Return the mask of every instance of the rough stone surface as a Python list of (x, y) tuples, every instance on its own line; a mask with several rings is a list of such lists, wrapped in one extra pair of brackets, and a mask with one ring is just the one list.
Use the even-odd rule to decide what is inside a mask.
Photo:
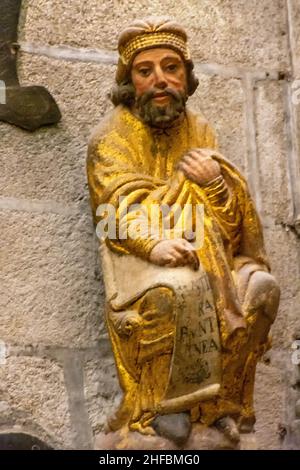
[(281, 297), (279, 311), (272, 329), (273, 343), (274, 347), (279, 347), (290, 348), (292, 341), (293, 334), (300, 325), (300, 305), (299, 301), (300, 297), (300, 286), (297, 280), (300, 276), (299, 259), (297, 255), (299, 242), (291, 231), (286, 230), (280, 226), (274, 226), (269, 228), (265, 228), (264, 232), (265, 236), (266, 247), (272, 269), (272, 273), (275, 277), (281, 289)]
[(70, 218), (53, 214), (32, 214), (4, 211), (0, 213), (2, 230), (1, 257), (3, 261), (0, 304), (1, 302), (1, 315), (0, 338), (7, 342), (12, 341), (22, 344), (37, 344), (74, 347), (78, 347), (95, 345), (102, 330), (101, 319), (103, 300), (101, 293), (103, 289), (98, 276), (97, 260), (93, 245), (92, 226), (87, 215)]
[(271, 217), (277, 224), (287, 222), (291, 209), (291, 203), (288, 185), (287, 172), (287, 143), (285, 135), (284, 106), (283, 88), (281, 82), (270, 81), (266, 83), (262, 81), (256, 83), (255, 97), (256, 111), (257, 147), (259, 168), (256, 169), (257, 176), (260, 180), (260, 184), (263, 210), (261, 215)]
[(80, 201), (88, 197), (85, 166), (88, 138), (93, 128), (110, 105), (107, 95), (112, 84), (113, 67), (81, 63), (73, 63), (24, 54), (20, 57), (20, 80), (25, 86), (37, 83), (47, 86), (55, 98), (62, 112), (63, 117), (60, 124), (39, 130), (34, 133), (29, 133), (5, 124), (0, 123), (1, 148), (0, 153), (1, 170), (0, 181), (0, 195), (45, 200), (53, 200), (66, 203)]
[(300, 78), (300, 3), (296, 0), (288, 0), (290, 11), (290, 32), (291, 48), (291, 52), (293, 60), (295, 78), (296, 77)]
[(223, 64), (232, 64), (257, 65), (282, 69), (286, 69), (288, 65), (285, 9), (283, 0), (254, 0), (250, 2), (243, 0), (217, 0), (213, 2), (209, 0), (180, 0), (175, 3), (171, 0), (151, 0), (106, 0), (100, 3), (96, 0), (90, 0), (84, 3), (80, 0), (74, 0), (68, 4), (55, 0), (26, 0), (24, 6), (25, 10), (20, 28), (21, 39), (29, 42), (53, 44), (65, 44), (82, 47), (117, 49), (116, 33), (136, 17), (152, 15), (166, 15), (175, 17), (188, 28), (193, 57), (205, 62), (217, 62)]
[(85, 372), (85, 396), (91, 424), (94, 433), (97, 434), (105, 429), (107, 417), (114, 412), (121, 398), (122, 394), (120, 389), (114, 360), (111, 349), (109, 347), (107, 351), (99, 351), (100, 358), (97, 360), (91, 360), (86, 363)]
[(65, 388), (62, 368), (55, 361), (33, 357), (18, 357), (8, 356), (5, 364), (0, 365), (1, 400), (6, 403), (7, 407), (6, 411), (1, 411), (1, 425), (6, 422), (10, 423), (15, 429), (31, 430), (33, 434), (45, 441), (50, 446), (54, 444), (55, 448), (72, 447), (72, 433), (70, 425), (70, 418), (68, 408), (68, 399)]
[(231, 161), (236, 164), (241, 171), (245, 171), (245, 162), (247, 151), (247, 145), (245, 131), (244, 109), (245, 101), (244, 93), (241, 85), (241, 81), (236, 79), (227, 79), (219, 77), (215, 75), (211, 76), (200, 73), (199, 68), (196, 67), (195, 72), (200, 82), (194, 96), (192, 96), (189, 102), (194, 109), (202, 112), (214, 128), (216, 132), (221, 152)]
[(285, 410), (285, 429), (286, 433), (284, 441), (284, 449), (291, 449), (295, 450), (300, 448), (300, 377), (300, 359), (299, 350), (296, 358), (294, 355), (296, 350), (291, 350), (290, 359), (288, 366), (286, 369), (285, 378), (289, 386), (286, 391)]
[(297, 78), (293, 81), (294, 91), (292, 98), (294, 105), (291, 111), (294, 118), (294, 126), (295, 128), (292, 133), (291, 139), (293, 139), (294, 149), (294, 155), (290, 155), (291, 161), (293, 168), (291, 171), (293, 172), (295, 183), (294, 182), (295, 202), (295, 215), (298, 219), (298, 234), (300, 237), (300, 227), (299, 223), (300, 217), (300, 187), (299, 183), (300, 177), (300, 71), (299, 74), (299, 78)]
[(300, 398), (296, 403), (295, 409), (295, 413), (297, 418), (300, 418)]
[(257, 422), (255, 426), (256, 432), (256, 437), (259, 449), (268, 450), (273, 450), (280, 449), (281, 445), (279, 437), (279, 425), (284, 421), (284, 384), (282, 376), (282, 371), (275, 367), (259, 364), (257, 368), (255, 391), (255, 406)]

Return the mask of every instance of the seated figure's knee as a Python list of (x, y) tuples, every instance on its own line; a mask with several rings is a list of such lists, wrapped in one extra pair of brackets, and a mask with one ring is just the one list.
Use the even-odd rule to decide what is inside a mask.
[(267, 272), (261, 271), (257, 271), (253, 273), (250, 279), (247, 291), (246, 298), (247, 305), (250, 310), (260, 309), (262, 306), (262, 311), (270, 320), (272, 322), (274, 321), (278, 308), (280, 297), (280, 289), (275, 278), (271, 274)]

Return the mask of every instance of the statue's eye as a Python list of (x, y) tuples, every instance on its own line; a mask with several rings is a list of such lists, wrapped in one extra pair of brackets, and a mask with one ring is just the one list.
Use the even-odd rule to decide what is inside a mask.
[(140, 68), (138, 71), (138, 72), (141, 76), (146, 77), (150, 75), (151, 71), (151, 69), (147, 67), (142, 67), (144, 68)]
[(174, 73), (178, 70), (178, 64), (174, 63), (170, 64), (169, 63), (166, 67), (167, 72)]

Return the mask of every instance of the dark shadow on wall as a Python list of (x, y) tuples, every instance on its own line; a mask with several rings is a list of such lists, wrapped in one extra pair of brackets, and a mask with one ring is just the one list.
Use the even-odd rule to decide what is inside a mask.
[(0, 450), (54, 450), (53, 448), (38, 438), (29, 434), (21, 433), (9, 432), (11, 433), (0, 433)]
[(17, 72), (17, 54), (19, 47), (17, 42), (18, 34), (18, 23), (22, 4), (22, 0), (1, 0), (0, 35), (0, 120), (13, 124), (26, 130), (33, 131), (44, 125), (54, 124), (60, 121), (61, 117), (60, 111), (54, 99), (45, 87), (38, 86), (30, 86), (24, 87), (20, 85)]

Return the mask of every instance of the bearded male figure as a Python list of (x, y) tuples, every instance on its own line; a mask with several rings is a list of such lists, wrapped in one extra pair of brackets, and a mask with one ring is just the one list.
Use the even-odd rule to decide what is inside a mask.
[[(194, 423), (216, 427), (234, 442), (238, 442), (240, 431), (250, 432), (254, 423), (253, 392), (256, 363), (269, 344), (268, 334), (278, 308), (280, 290), (271, 274), (264, 248), (261, 225), (244, 178), (230, 161), (219, 153), (214, 131), (202, 115), (194, 113), (186, 107), (186, 101), (195, 91), (198, 84), (188, 50), (186, 33), (182, 27), (168, 18), (149, 18), (134, 23), (122, 32), (119, 38), (119, 60), (112, 98), (115, 109), (105, 117), (92, 136), (89, 147), (87, 169), (91, 200), (95, 223), (101, 223), (106, 212), (103, 207), (114, 208), (115, 236), (103, 237), (100, 248), (107, 301), (106, 319), (117, 367), (120, 384), (124, 394), (120, 406), (108, 420), (108, 428), (113, 432), (122, 428), (148, 435), (157, 434), (182, 446), (186, 443)], [(161, 218), (154, 217), (155, 208), (170, 207), (168, 237), (161, 229)], [(203, 207), (203, 243), (194, 243), (199, 236), (195, 212), (197, 207)], [(175, 214), (182, 220), (190, 219), (193, 234), (178, 231)], [(150, 225), (152, 231), (144, 231)]]

